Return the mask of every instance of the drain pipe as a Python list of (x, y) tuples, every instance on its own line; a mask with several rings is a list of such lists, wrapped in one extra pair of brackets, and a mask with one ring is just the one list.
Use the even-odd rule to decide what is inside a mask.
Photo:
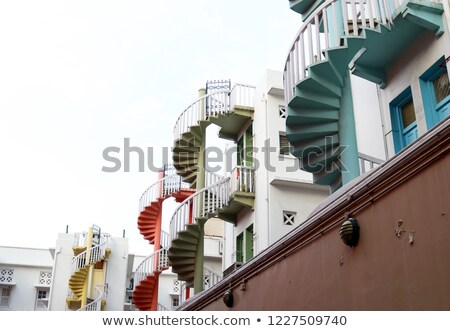
[(61, 247), (57, 247), (59, 248), (55, 249), (54, 261), (52, 271), (52, 277), (50, 290), (49, 297), (49, 301), (48, 305), (47, 310), (50, 311), (52, 306), (53, 300), (53, 291), (55, 282), (56, 268), (58, 257), (61, 252)]
[[(270, 233), (271, 231), (269, 219), (270, 211), (269, 196), (270, 192), (269, 183), (269, 171), (270, 170), (266, 169), (266, 199), (265, 197), (266, 205), (266, 212), (267, 234), (267, 242), (266, 247), (270, 246)], [(268, 123), (268, 102), (267, 97), (265, 93), (263, 93), (263, 100), (265, 108), (265, 134), (266, 140), (269, 136)], [(270, 152), (267, 157), (270, 164)], [(266, 157), (265, 154), (264, 157)]]

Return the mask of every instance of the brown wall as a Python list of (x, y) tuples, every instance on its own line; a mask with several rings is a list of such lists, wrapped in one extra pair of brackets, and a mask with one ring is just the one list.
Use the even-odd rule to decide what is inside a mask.
[[(331, 229), (314, 238), (307, 244), (270, 265), (267, 261), (259, 263), (258, 267), (266, 265), (264, 270), (246, 279), (246, 291), (240, 291), (238, 282), (233, 285), (234, 305), (232, 310), (450, 310), (450, 159), (447, 145), (432, 162), (418, 164), (413, 177), (404, 180), (395, 188), (371, 202), (369, 197), (364, 205), (351, 215), (359, 221), (361, 232), (359, 244), (353, 248), (346, 246), (339, 237), (339, 228), (345, 209), (332, 222), (329, 218), (326, 223), (331, 225)], [(185, 307), (185, 309), (218, 310), (227, 310), (221, 297), (226, 288), (219, 285), (208, 295)], [(404, 231), (400, 238), (394, 234), (399, 220), (402, 220)], [(410, 245), (408, 237), (411, 232), (414, 237), (414, 243)], [(309, 238), (305, 237), (296, 239), (297, 244)], [(376, 195), (377, 189), (369, 194)]]

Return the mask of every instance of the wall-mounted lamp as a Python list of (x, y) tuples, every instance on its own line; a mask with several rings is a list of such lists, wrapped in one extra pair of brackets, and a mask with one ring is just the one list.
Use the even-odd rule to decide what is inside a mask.
[(354, 218), (350, 217), (342, 223), (339, 233), (341, 238), (345, 244), (351, 247), (356, 246), (359, 240), (360, 230), (357, 220)]
[(231, 308), (233, 306), (234, 300), (232, 290), (231, 288), (225, 292), (223, 296), (223, 300), (225, 304), (228, 308)]

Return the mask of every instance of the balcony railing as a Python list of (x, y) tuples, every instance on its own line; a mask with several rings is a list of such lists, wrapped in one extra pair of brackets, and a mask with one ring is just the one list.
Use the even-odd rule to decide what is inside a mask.
[(230, 109), (233, 109), (233, 107), (238, 106), (250, 107), (254, 107), (254, 102), (255, 86), (248, 85), (244, 84), (236, 83), (233, 87), (230, 92)]
[(206, 290), (212, 287), (220, 281), (222, 280), (222, 276), (218, 274), (211, 269), (206, 267), (204, 267), (204, 290)]
[(373, 157), (362, 153), (358, 153), (358, 156), (360, 164), (360, 170), (361, 174), (363, 174), (368, 171), (380, 165), (385, 162), (384, 160)]
[[(204, 267), (204, 290), (208, 290), (222, 280), (223, 278), (222, 276), (211, 269), (207, 267)], [(186, 301), (186, 282), (182, 281), (181, 283), (179, 295), (179, 303), (181, 304)]]
[(231, 192), (242, 192), (253, 193), (255, 192), (254, 179), (254, 168), (242, 166), (236, 166), (233, 170), (231, 176)]
[(401, 4), (402, 0), (347, 0), (343, 1), (333, 0), (328, 0), (321, 5), (309, 16), (300, 29), (296, 36), (288, 54), (284, 70), (284, 83), (286, 102), (287, 105), (294, 96), (294, 89), (297, 83), (308, 76), (308, 66), (321, 61), (326, 60), (326, 51), (330, 48), (340, 46), (342, 37), (352, 36), (357, 36), (359, 28), (374, 28), (380, 23), (391, 25), (393, 21), (393, 13)]
[(174, 128), (174, 141), (180, 139), (182, 134), (189, 131), (190, 127), (198, 125), (200, 121), (204, 121), (208, 120), (209, 116), (218, 116), (229, 112), (237, 105), (249, 107), (254, 107), (254, 95), (255, 87), (243, 84), (235, 84), (231, 90), (224, 90), (213, 92), (201, 97), (186, 108), (178, 118)]

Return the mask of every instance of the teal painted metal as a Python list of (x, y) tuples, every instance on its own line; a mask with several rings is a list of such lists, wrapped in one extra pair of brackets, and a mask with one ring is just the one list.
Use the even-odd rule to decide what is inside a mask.
[(439, 60), (434, 63), (424, 74), (420, 76), (420, 85), (421, 89), (427, 128), (430, 129), (445, 118), (450, 115), (450, 95), (441, 100), (437, 102), (433, 85), (433, 81), (445, 72), (447, 72), (444, 55)]
[(342, 95), (339, 124), (339, 138), (342, 149), (341, 156), (340, 156), (342, 176), (342, 184), (344, 185), (348, 183), (352, 180), (360, 176), (360, 168), (359, 164), (357, 143), (352, 96), (350, 78), (348, 73), (344, 78), (343, 97)]
[(402, 110), (403, 106), (412, 100), (412, 95), (411, 88), (409, 87), (405, 90), (398, 96), (389, 104), (390, 108), (391, 117), (392, 131), (394, 143), (395, 152), (397, 153), (407, 146), (411, 143), (418, 138), (417, 122), (414, 121), (406, 127), (403, 125), (403, 121)]

